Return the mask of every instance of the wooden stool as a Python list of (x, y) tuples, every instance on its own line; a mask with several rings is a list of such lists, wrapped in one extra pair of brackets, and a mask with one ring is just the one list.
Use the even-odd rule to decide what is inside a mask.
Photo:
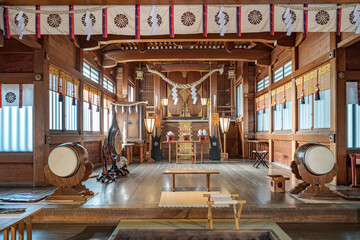
[[(207, 205), (208, 203), (208, 216), (206, 225), (206, 229), (213, 229), (212, 212), (212, 206), (221, 205), (233, 205), (235, 224), (234, 230), (235, 229), (239, 229), (239, 219), (240, 219), (243, 206), (246, 202), (246, 200), (235, 200), (235, 198), (240, 196), (237, 194), (204, 194), (203, 196), (208, 198)], [(236, 204), (239, 204), (239, 207), (237, 208)]]
[(267, 178), (271, 180), (270, 183), (270, 188), (272, 192), (285, 192), (285, 181), (290, 179), (289, 177), (285, 177), (282, 175), (267, 175)]

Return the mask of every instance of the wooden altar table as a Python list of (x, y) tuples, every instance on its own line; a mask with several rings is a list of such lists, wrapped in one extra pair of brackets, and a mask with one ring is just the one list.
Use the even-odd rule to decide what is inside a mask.
[[(203, 146), (204, 142), (201, 142), (197, 140), (193, 140), (189, 141), (173, 141), (171, 142), (163, 141), (163, 143), (168, 143), (169, 145), (169, 163), (171, 163), (171, 143), (175, 143), (176, 145), (176, 163), (178, 163), (178, 160), (180, 156), (180, 161), (179, 161), (181, 164), (181, 156), (192, 156), (194, 164), (195, 162), (196, 164), (196, 144), (199, 143), (201, 144), (201, 163), (203, 163)], [(193, 148), (194, 150), (192, 154), (180, 153), (178, 151), (178, 147), (179, 143), (189, 143), (193, 144)]]

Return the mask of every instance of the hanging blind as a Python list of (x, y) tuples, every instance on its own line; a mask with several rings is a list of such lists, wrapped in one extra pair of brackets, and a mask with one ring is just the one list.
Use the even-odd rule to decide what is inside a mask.
[(292, 95), (291, 88), (291, 82), (289, 82), (273, 90), (272, 91), (272, 105), (278, 104), (291, 101)]
[(315, 93), (316, 87), (317, 84), (321, 92), (330, 88), (330, 63), (326, 64), (321, 66), (307, 73), (300, 77), (296, 78), (296, 87), (297, 99), (301, 98), (301, 94), (303, 90), (304, 92), (304, 96), (306, 96)]
[(265, 109), (269, 107), (269, 93), (265, 93), (267, 94), (264, 94), (256, 98), (256, 107), (257, 111), (259, 111)]
[(49, 65), (50, 82), (49, 83), (49, 90), (66, 95), (66, 96), (80, 100), (79, 99), (79, 85), (80, 81), (70, 75), (51, 65)]
[(114, 102), (115, 100), (107, 95), (104, 95), (104, 109), (106, 109), (110, 111), (112, 111), (111, 102)]
[(84, 84), (83, 89), (83, 101), (89, 103), (98, 107), (100, 106), (100, 98), (101, 92), (93, 88), (86, 84)]

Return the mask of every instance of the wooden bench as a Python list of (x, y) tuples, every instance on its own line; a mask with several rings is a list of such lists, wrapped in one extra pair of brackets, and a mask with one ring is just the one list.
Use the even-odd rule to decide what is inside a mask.
[(216, 170), (165, 170), (164, 169), (163, 174), (172, 174), (173, 178), (173, 190), (175, 193), (175, 175), (178, 174), (206, 174), (206, 182), (207, 190), (210, 191), (210, 175), (213, 174), (220, 174), (220, 172)]

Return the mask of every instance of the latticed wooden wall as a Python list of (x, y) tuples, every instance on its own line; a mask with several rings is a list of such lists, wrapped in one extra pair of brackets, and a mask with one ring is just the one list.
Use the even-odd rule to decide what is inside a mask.
[(149, 103), (149, 105), (154, 105), (154, 83), (153, 74), (151, 73), (144, 73), (144, 78), (140, 83), (140, 101), (148, 101)]

